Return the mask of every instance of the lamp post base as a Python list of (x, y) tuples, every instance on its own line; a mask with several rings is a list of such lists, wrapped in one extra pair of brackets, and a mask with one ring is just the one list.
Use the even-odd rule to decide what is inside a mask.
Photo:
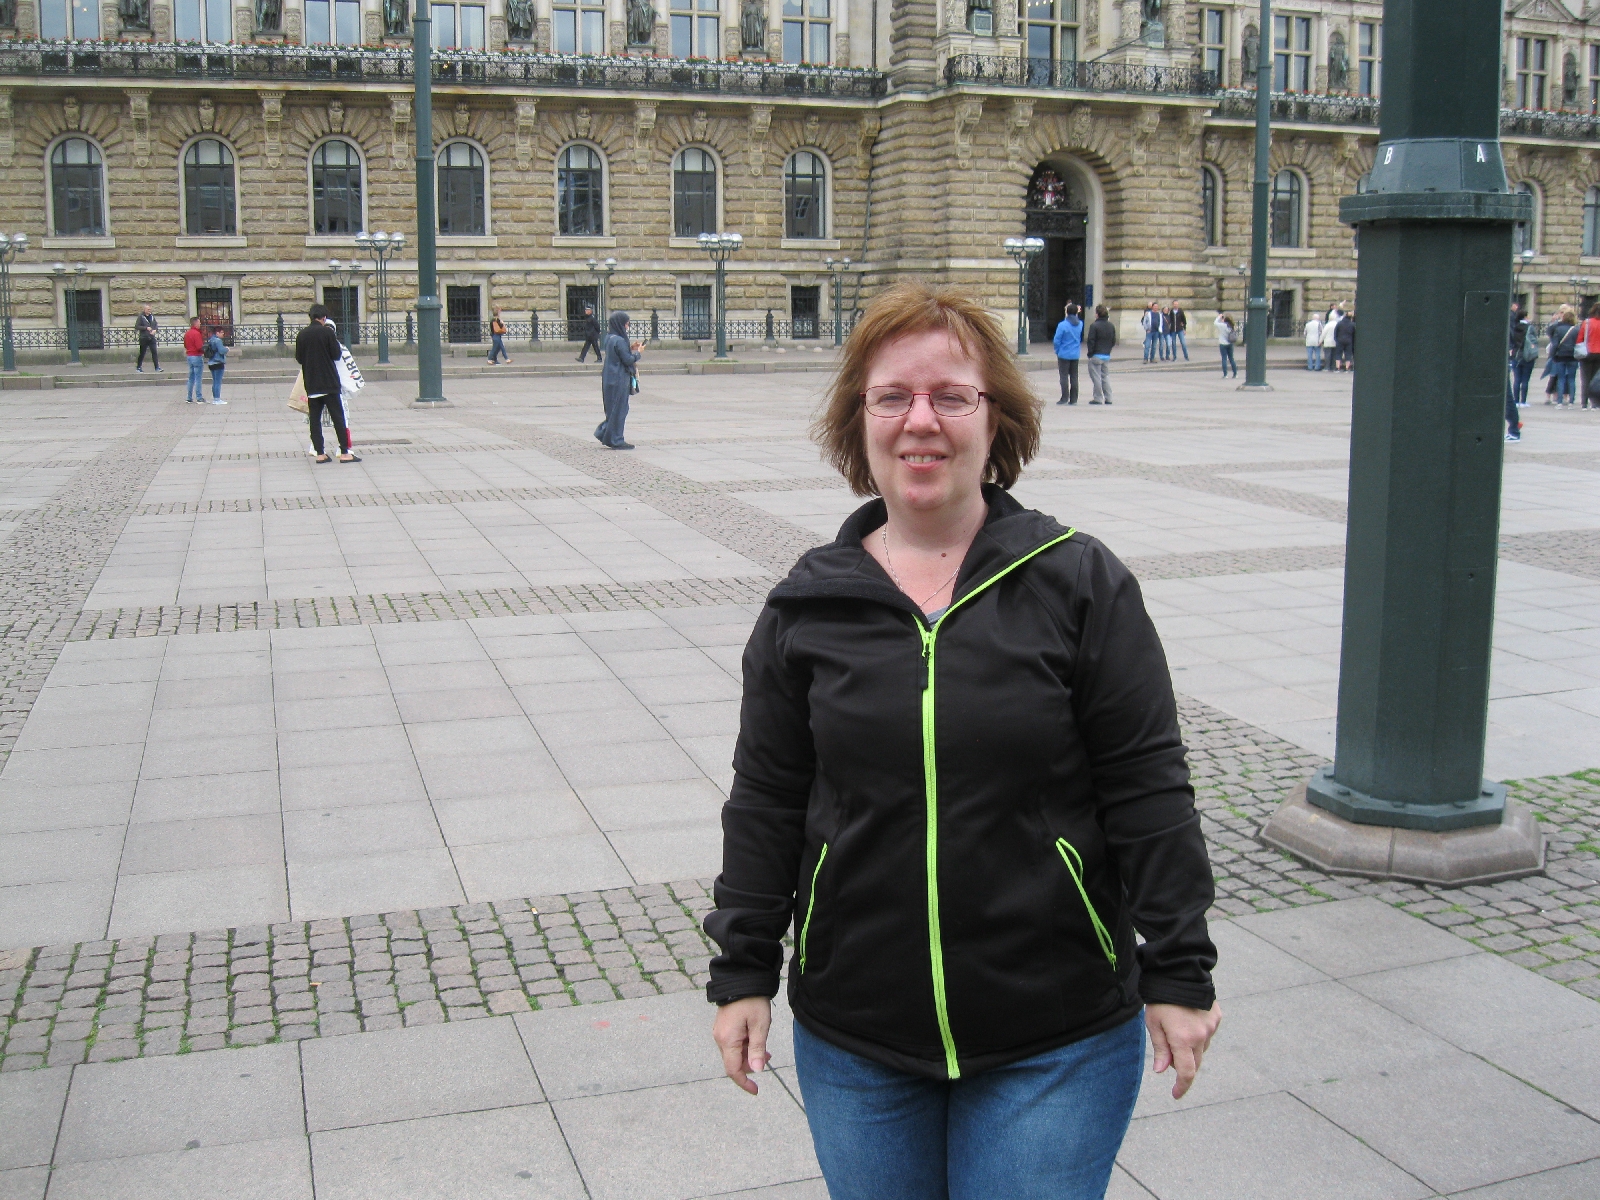
[(444, 397), (429, 399), (419, 397), (411, 400), (410, 407), (422, 409), (432, 409), (453, 408), (454, 404)]
[(1514, 801), (1507, 801), (1500, 823), (1443, 832), (1433, 832), (1351, 822), (1306, 801), (1306, 785), (1302, 782), (1266, 824), (1259, 837), (1262, 842), (1330, 873), (1449, 886), (1487, 883), (1542, 873), (1546, 847), (1532, 811)]
[(1275, 390), (1272, 385), (1265, 383), (1254, 384), (1250, 383), (1245, 383), (1237, 386), (1238, 391), (1269, 392)]

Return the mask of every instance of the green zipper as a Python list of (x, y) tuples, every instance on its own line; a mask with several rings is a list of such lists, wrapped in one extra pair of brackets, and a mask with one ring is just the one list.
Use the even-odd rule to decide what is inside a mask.
[(1103, 953), (1114, 971), (1117, 963), (1114, 947), (1114, 940), (1103, 924), (1087, 893), (1083, 878), (1083, 867), (1081, 857), (1076, 849), (1063, 838), (1058, 838), (1055, 845), (1076, 886), (1084, 905)]
[(946, 1059), (947, 1077), (953, 1080), (960, 1077), (958, 1058), (949, 1020), (942, 950), (938, 888), (938, 794), (935, 726), (935, 650), (938, 631), (951, 612), (1039, 554), (1072, 536), (1077, 531), (1070, 527), (1066, 533), (1038, 547), (950, 604), (929, 629), (919, 621), (917, 627), (923, 643), (924, 673), (921, 713), (926, 814), (926, 862), (930, 953), (937, 1020)]
[(800, 934), (799, 945), (799, 969), (802, 975), (806, 966), (806, 954), (808, 933), (814, 910), (817, 879), (828, 851), (828, 844), (824, 843), (813, 873), (806, 915)]

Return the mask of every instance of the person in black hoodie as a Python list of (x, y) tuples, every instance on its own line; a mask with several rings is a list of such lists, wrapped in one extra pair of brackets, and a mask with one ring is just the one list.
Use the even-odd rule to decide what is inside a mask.
[(1158, 1071), (1177, 1066), (1176, 1097), (1185, 1092), (1220, 1019), (1210, 975), (1216, 956), (1204, 919), (1214, 894), (1164, 655), (1132, 574), (1098, 541), (1020, 504), (1007, 492), (1039, 445), (1040, 409), (995, 319), (968, 297), (903, 283), (880, 295), (852, 335), (817, 432), (825, 453), (859, 495), (880, 494), (847, 519), (835, 542), (807, 553), (771, 594), (747, 645), (734, 783), (723, 811), (724, 857), (706, 930), (719, 944), (707, 988), (726, 1074), (754, 1093), (792, 919), (796, 933), (789, 975), (796, 1067), (822, 1172), (834, 1198), (1102, 1196), (1138, 1092), (1146, 1028)]

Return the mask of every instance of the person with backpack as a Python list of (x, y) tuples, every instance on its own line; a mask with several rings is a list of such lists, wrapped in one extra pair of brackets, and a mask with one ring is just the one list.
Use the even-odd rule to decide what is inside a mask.
[(1509, 387), (1511, 394), (1511, 403), (1516, 407), (1526, 407), (1529, 384), (1538, 354), (1538, 331), (1519, 306), (1514, 304), (1511, 309), (1511, 319), (1508, 343), (1509, 365)]
[(1550, 356), (1554, 386), (1555, 402), (1557, 406), (1572, 404), (1577, 366), (1575, 352), (1578, 324), (1575, 310), (1569, 305), (1562, 305), (1558, 310), (1557, 315), (1546, 331), (1551, 345)]
[(1065, 309), (1064, 318), (1058, 325), (1053, 338), (1055, 352), (1058, 360), (1058, 372), (1060, 383), (1060, 397), (1058, 404), (1075, 405), (1078, 399), (1079, 387), (1078, 367), (1081, 355), (1084, 328), (1078, 304), (1068, 304)]
[(221, 387), (228, 347), (221, 337), (219, 327), (212, 326), (202, 346), (202, 358), (211, 373), (213, 399), (209, 403), (219, 405), (228, 403), (221, 399)]

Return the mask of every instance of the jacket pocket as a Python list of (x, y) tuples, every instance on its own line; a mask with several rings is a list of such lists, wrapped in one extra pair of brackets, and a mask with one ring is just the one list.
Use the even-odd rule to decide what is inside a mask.
[(1089, 897), (1083, 879), (1084, 871), (1081, 857), (1074, 847), (1063, 838), (1056, 838), (1055, 846), (1079, 894), (1101, 950), (1114, 972), (1117, 966), (1114, 939), (1104, 925)]
[(808, 936), (815, 911), (817, 881), (828, 852), (828, 843), (823, 843), (812, 877), (809, 891), (806, 915), (800, 933), (798, 945), (799, 971), (803, 975), (806, 969)]

